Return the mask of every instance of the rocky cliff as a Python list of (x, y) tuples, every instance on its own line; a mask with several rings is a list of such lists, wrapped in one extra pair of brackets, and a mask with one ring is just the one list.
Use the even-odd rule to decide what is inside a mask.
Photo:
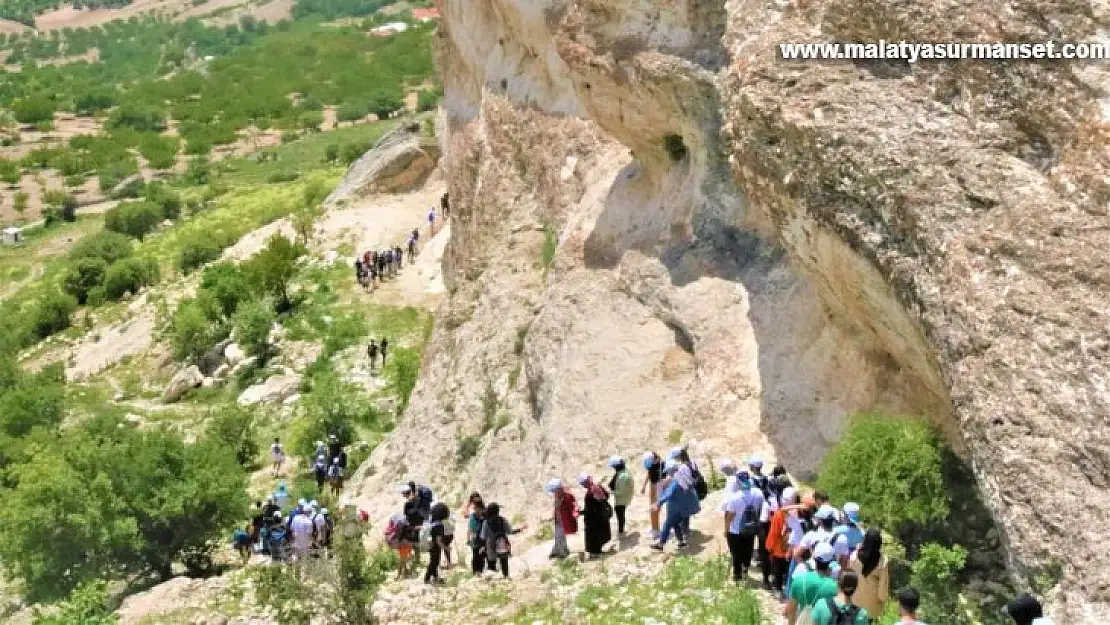
[(1052, 598), (1061, 623), (1095, 623), (1110, 620), (1110, 572), (1089, 565), (1107, 554), (1100, 530), (1110, 511), (1103, 493), (1110, 481), (1108, 296), (1110, 83), (1106, 65), (1050, 62), (787, 62), (779, 58), (777, 43), (816, 41), (1085, 41), (1107, 36), (1110, 8), (1105, 2), (1031, 0), (1023, 2), (820, 0), (437, 0), (444, 19), (437, 37), (437, 58), (447, 90), (438, 130), (452, 203), (452, 236), (443, 263), (448, 290), (407, 416), (356, 480), (356, 498), (382, 515), (397, 503), (393, 483), (411, 477), (429, 481), (459, 502), (473, 488), (533, 520), (545, 510), (538, 502), (545, 478), (599, 467), (610, 453), (632, 456), (675, 440), (691, 440), (699, 457), (763, 452), (802, 474), (814, 469), (852, 411), (878, 408), (931, 418), (972, 466), (1017, 577), (1063, 571)]

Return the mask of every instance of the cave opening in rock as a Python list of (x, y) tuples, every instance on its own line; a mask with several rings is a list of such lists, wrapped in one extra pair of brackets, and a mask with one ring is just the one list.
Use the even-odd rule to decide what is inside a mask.
[(664, 147), (673, 162), (682, 162), (688, 155), (688, 149), (683, 139), (680, 135), (673, 133), (669, 133), (663, 136)]

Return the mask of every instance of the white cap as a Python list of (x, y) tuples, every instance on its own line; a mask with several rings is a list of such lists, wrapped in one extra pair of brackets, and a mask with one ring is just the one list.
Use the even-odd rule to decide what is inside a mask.
[(819, 508), (815, 514), (815, 518), (820, 520), (837, 518), (837, 511), (832, 505), (824, 504)]
[(552, 478), (545, 484), (545, 491), (550, 494), (563, 487), (563, 483), (561, 479), (557, 478)]
[(681, 454), (684, 449), (680, 446), (671, 449), (668, 456), (669, 459), (674, 460), (678, 458)]
[(831, 545), (825, 542), (819, 542), (813, 548), (813, 559), (825, 562), (832, 562), (835, 558), (835, 552)]
[(587, 473), (580, 473), (577, 479), (577, 481), (580, 486), (584, 486), (589, 480), (590, 482), (591, 476)]
[(762, 467), (763, 463), (762, 458), (758, 455), (752, 455), (748, 461), (749, 466), (754, 467)]
[(612, 468), (624, 463), (624, 459), (619, 456), (611, 456), (608, 461), (608, 467)]
[(858, 523), (860, 508), (859, 503), (849, 502), (844, 505), (843, 510), (845, 516), (853, 523)]
[(663, 470), (663, 474), (669, 474), (675, 472), (678, 468), (678, 464), (673, 460), (668, 460), (664, 463)]
[(781, 498), (783, 505), (791, 505), (797, 503), (797, 490), (793, 487), (788, 487), (783, 490)]
[(718, 468), (719, 471), (726, 476), (731, 476), (735, 475), (737, 471), (737, 467), (733, 460), (729, 459), (725, 459), (720, 462)]
[(297, 501), (298, 506), (302, 507), (306, 506), (307, 502), (307, 500), (303, 498), (302, 498)]
[(411, 488), (406, 484), (399, 486), (399, 492), (402, 494), (410, 494), (411, 492)]
[(315, 444), (317, 447), (324, 446), (324, 442), (319, 440), (315, 442)]

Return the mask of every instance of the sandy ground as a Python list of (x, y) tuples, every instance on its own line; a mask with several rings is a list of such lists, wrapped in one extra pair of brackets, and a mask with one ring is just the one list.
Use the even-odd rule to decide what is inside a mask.
[(0, 19), (0, 33), (4, 34), (17, 33), (21, 33), (26, 30), (28, 30), (28, 28), (22, 24), (10, 20)]

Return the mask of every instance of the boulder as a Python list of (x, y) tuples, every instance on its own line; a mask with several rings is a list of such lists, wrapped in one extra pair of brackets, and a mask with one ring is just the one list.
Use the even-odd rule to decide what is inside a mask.
[(231, 343), (230, 339), (218, 343), (204, 353), (198, 362), (198, 366), (202, 373), (206, 375), (210, 375), (225, 362), (225, 350)]
[(163, 403), (172, 403), (177, 401), (187, 392), (192, 389), (199, 387), (203, 382), (205, 377), (196, 365), (189, 365), (176, 373), (171, 380), (163, 392), (162, 399)]
[(252, 356), (242, 360), (231, 368), (230, 376), (234, 376), (251, 367), (257, 362), (257, 358)]
[(227, 364), (233, 367), (235, 366), (247, 358), (246, 352), (236, 343), (229, 343), (224, 350), (224, 358)]
[(283, 374), (272, 376), (262, 383), (249, 388), (240, 395), (237, 401), (240, 406), (248, 406), (258, 404), (276, 404), (282, 402), (297, 393), (300, 387), (301, 377), (295, 374)]
[(440, 157), (440, 149), (434, 139), (425, 137), (420, 123), (400, 125), (394, 130), (383, 136), (373, 148), (357, 160), (327, 200), (329, 204), (352, 197), (369, 193), (388, 193), (409, 190), (419, 186), (436, 167)]
[(213, 372), (211, 377), (217, 379), (226, 379), (231, 372), (232, 368), (229, 364), (225, 362)]

